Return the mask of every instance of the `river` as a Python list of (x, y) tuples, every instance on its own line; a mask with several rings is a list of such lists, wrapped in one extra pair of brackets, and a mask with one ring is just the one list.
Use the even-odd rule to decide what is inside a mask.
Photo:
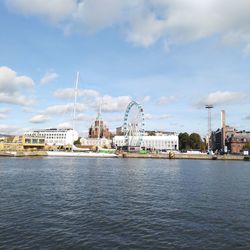
[(250, 162), (219, 161), (136, 159), (98, 159), (76, 158), (48, 158), (0, 158), (0, 249), (250, 249)]

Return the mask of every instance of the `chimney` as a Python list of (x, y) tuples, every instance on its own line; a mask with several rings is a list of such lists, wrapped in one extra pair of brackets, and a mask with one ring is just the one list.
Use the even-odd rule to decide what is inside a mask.
[(225, 110), (222, 110), (221, 113), (221, 132), (222, 130), (221, 137), (221, 149), (224, 153), (225, 151), (225, 141), (226, 135), (225, 126), (226, 128), (225, 119)]

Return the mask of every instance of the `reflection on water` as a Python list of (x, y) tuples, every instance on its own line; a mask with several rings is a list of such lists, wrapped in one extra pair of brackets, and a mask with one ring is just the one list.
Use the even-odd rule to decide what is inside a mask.
[(226, 249), (245, 249), (250, 248), (250, 197), (249, 193), (250, 165), (246, 162), (202, 161), (138, 159), (106, 159), (52, 158), (37, 159), (25, 158), (0, 158), (0, 249), (26, 249), (83, 248), (100, 249), (125, 248), (142, 249), (174, 249), (186, 248), (205, 249), (217, 248)]

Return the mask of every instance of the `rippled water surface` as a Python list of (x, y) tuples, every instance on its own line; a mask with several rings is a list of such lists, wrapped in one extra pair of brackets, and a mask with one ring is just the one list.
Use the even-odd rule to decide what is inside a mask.
[(0, 249), (219, 249), (250, 249), (250, 162), (197, 161), (175, 160), (128, 159), (93, 159), (71, 158), (44, 158), (38, 159), (20, 158), (0, 158)]

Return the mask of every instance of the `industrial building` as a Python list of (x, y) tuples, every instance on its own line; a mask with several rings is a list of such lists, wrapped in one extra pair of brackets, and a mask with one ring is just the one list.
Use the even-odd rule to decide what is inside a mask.
[(225, 112), (223, 109), (221, 112), (221, 127), (219, 128), (211, 134), (212, 147), (213, 151), (216, 151), (224, 153), (241, 153), (247, 143), (250, 142), (250, 132), (248, 131), (238, 131), (233, 127), (226, 125), (225, 118)]

